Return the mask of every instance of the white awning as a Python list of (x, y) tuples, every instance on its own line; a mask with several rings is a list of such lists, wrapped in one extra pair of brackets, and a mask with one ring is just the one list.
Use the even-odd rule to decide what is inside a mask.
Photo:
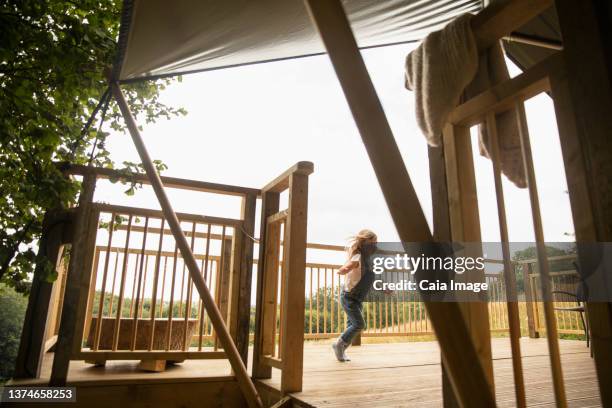
[[(120, 51), (114, 74), (122, 81), (161, 77), (235, 66), (322, 54), (324, 48), (310, 20), (302, 0), (125, 0), (120, 40)], [(366, 48), (420, 40), (428, 33), (442, 27), (450, 20), (465, 12), (477, 12), (482, 7), (482, 0), (343, 0), (360, 48)]]

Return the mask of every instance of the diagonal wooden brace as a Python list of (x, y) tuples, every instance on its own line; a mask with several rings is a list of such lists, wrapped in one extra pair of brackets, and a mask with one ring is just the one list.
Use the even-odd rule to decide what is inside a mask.
[[(432, 242), (433, 238), (388, 122), (364, 63), (340, 0), (305, 0), (305, 4), (326, 48), (360, 133), (400, 238), (403, 242)], [(441, 347), (442, 358), (461, 406), (495, 406), (494, 397), (458, 304), (425, 301), (425, 305)]]
[(142, 161), (143, 166), (160, 204), (162, 211), (175, 239), (182, 256), (209, 316), (213, 327), (223, 348), (226, 353), (239, 385), (249, 406), (253, 408), (263, 407), (262, 402), (227, 328), (219, 310), (205, 282), (189, 244), (181, 228), (180, 223), (170, 203), (160, 178), (147, 151), (133, 116), (118, 83), (112, 81), (111, 89), (121, 111), (136, 148)]

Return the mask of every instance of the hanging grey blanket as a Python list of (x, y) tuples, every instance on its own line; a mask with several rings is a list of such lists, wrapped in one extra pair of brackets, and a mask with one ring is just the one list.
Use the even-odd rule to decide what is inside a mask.
[[(405, 87), (415, 92), (417, 122), (431, 147), (441, 145), (442, 131), (452, 110), (458, 105), (463, 97), (472, 97), (494, 85), (508, 79), (509, 75), (501, 47), (498, 43), (479, 57), (470, 22), (472, 15), (466, 14), (454, 20), (443, 29), (428, 35), (419, 46), (406, 57)], [(501, 170), (514, 184), (521, 188), (526, 187), (526, 182), (521, 152), (518, 120), (525, 117), (518, 114), (515, 108), (496, 115), (497, 130), (500, 149)], [(489, 138), (485, 126), (479, 126), (479, 138), (480, 154), (490, 158)], [(520, 109), (524, 109), (521, 103)]]

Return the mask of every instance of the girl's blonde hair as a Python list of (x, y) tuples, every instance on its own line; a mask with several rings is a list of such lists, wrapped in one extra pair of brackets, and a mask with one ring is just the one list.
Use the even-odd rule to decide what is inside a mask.
[(377, 242), (377, 235), (372, 231), (368, 229), (362, 229), (354, 236), (350, 238), (348, 243), (347, 250), (349, 257), (351, 257), (356, 254), (360, 252), (364, 244), (372, 244)]

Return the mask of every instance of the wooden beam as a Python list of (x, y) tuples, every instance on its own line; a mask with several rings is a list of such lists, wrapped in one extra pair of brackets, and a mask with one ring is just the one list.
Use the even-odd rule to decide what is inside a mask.
[(526, 407), (526, 399), (520, 343), (521, 332), (520, 331), (520, 322), (516, 283), (515, 271), (512, 262), (509, 241), (505, 202), (501, 172), (501, 162), (496, 117), (494, 113), (490, 112), (487, 116), (486, 122), (487, 130), (491, 148), (491, 161), (492, 163), (498, 215), (500, 235), (504, 265), (503, 275), (504, 279), (507, 304), (507, 311), (512, 357), (513, 374), (517, 407)]
[(516, 29), (522, 26), (529, 21), (540, 14), (553, 5), (553, 0), (501, 0), (485, 8), (479, 13), (473, 17), (471, 23), (478, 49), (481, 53), (503, 37), (510, 34)]
[(454, 108), (449, 117), (449, 123), (462, 126), (469, 127), (479, 124), (488, 112), (500, 113), (513, 108), (516, 101), (523, 101), (543, 92), (547, 92), (550, 88), (548, 76), (562, 70), (563, 63), (561, 54), (555, 54), (540, 62), (516, 77), (509, 79), (486, 90)]
[(302, 390), (303, 359), (304, 337), (305, 291), (305, 276), (307, 225), (308, 193), (308, 176), (300, 173), (292, 173), (289, 179), (289, 199), (288, 207), (289, 211), (285, 225), (285, 241), (283, 256), (285, 276), (281, 283), (283, 287), (281, 291), (284, 298), (281, 304), (281, 319), (280, 323), (282, 338), (280, 355), (284, 365), (281, 377), (281, 391), (286, 393), (293, 392), (298, 392)]
[(170, 203), (161, 180), (146, 149), (138, 128), (118, 83), (114, 82), (111, 85), (111, 90), (118, 104), (139, 155), (148, 178), (158, 199), (164, 215), (192, 279), (196, 287), (222, 346), (227, 355), (239, 385), (249, 406), (259, 408), (263, 406), (261, 400), (227, 328), (223, 319), (207, 286), (188, 242), (181, 228), (179, 220)]
[(371, 162), (396, 228), (405, 242), (430, 242), (432, 237), (428, 224), (386, 117), (358, 48), (341, 4), (336, 0), (325, 1), (321, 0), (305, 0), (306, 5), (324, 43), (341, 85)]
[[(128, 215), (158, 218), (162, 218), (165, 216), (163, 211), (151, 209), (125, 206), (102, 203), (94, 203), (93, 205), (97, 210), (110, 213), (114, 212), (118, 215)], [(242, 220), (238, 219), (227, 218), (207, 216), (198, 214), (180, 213), (176, 213), (177, 218), (181, 221), (187, 221), (207, 224), (224, 225), (238, 227), (242, 226)]]
[[(587, 271), (596, 264), (586, 247), (592, 243), (612, 241), (612, 146), (610, 139), (612, 128), (610, 117), (612, 110), (612, 37), (610, 16), (612, 12), (611, 2), (587, 0), (581, 1), (555, 0), (564, 44), (563, 55), (567, 73), (551, 78), (551, 85), (555, 106), (570, 198), (581, 270)], [(593, 351), (598, 377), (601, 398), (603, 406), (612, 406), (612, 389), (609, 385), (612, 377), (612, 304), (608, 302), (589, 302), (587, 306)], [(612, 289), (607, 286), (608, 294)], [(601, 281), (601, 285), (610, 285)]]
[[(444, 157), (445, 161), (451, 238), (450, 242), (482, 242), (481, 234), (474, 164), (470, 130), (468, 127), (447, 125), (443, 132)], [(463, 301), (459, 305), (486, 376), (489, 388), (494, 394), (494, 380), (488, 309), (485, 298), (475, 295), (473, 301)], [(484, 271), (472, 270), (456, 276), (455, 280), (477, 282), (485, 282)], [(482, 256), (482, 249), (472, 246), (467, 249), (469, 256), (476, 257)]]
[(280, 222), (285, 221), (288, 215), (288, 210), (285, 210), (278, 212), (269, 216), (268, 215), (267, 222), (270, 223)]
[(285, 190), (289, 187), (289, 179), (292, 174), (301, 174), (306, 176), (311, 174), (314, 170), (313, 162), (303, 161), (297, 163), (293, 166), (288, 169), (276, 178), (263, 187), (261, 191), (277, 192), (281, 192)]
[(63, 304), (61, 320), (49, 384), (51, 386), (65, 386), (69, 367), (69, 363), (77, 341), (82, 341), (78, 337), (79, 330), (78, 325), (84, 321), (79, 322), (79, 317), (82, 312), (78, 309), (83, 303), (83, 298), (87, 297), (89, 282), (89, 273), (91, 269), (91, 264), (88, 265), (88, 260), (93, 260), (93, 253), (95, 249), (95, 234), (97, 230), (97, 217), (92, 217), (92, 203), (96, 182), (95, 177), (89, 175), (84, 177), (75, 219), (73, 242), (79, 242), (80, 246), (75, 244), (72, 248)]
[(45, 351), (45, 342), (48, 337), (48, 332), (54, 328), (47, 324), (53, 320), (52, 314), (56, 312), (51, 306), (51, 301), (55, 293), (60, 290), (61, 281), (46, 282), (46, 266), (47, 262), (51, 263), (56, 271), (59, 264), (63, 242), (64, 229), (69, 221), (71, 213), (64, 211), (48, 211), (45, 215), (41, 237), (39, 241), (39, 250), (27, 307), (15, 369), (14, 378), (39, 378), (42, 362), (42, 358)]
[(535, 300), (533, 294), (533, 289), (531, 283), (531, 270), (532, 264), (520, 264), (516, 263), (522, 268), (524, 286), (526, 306), (526, 310), (528, 330), (528, 336), (531, 338), (539, 338), (539, 335), (537, 321), (538, 317), (534, 311), (535, 305)]
[(230, 331), (243, 360), (246, 366), (248, 359), (249, 331), (250, 323), (251, 296), (253, 253), (253, 240), (257, 197), (253, 195), (247, 195), (242, 199), (241, 208), (241, 217), (244, 221), (244, 229), (236, 230), (235, 235), (232, 239), (231, 268), (232, 268), (230, 287), (229, 321)]
[[(443, 144), (438, 147), (428, 146), (428, 153), (430, 177), (430, 185), (432, 197), (433, 229), (433, 234), (435, 242), (452, 242), (450, 222), (449, 206), (444, 146)], [(450, 378), (449, 372), (442, 361), (442, 395), (444, 408), (455, 408), (459, 406)]]
[(259, 259), (257, 273), (256, 307), (252, 373), (254, 378), (263, 379), (271, 378), (272, 373), (271, 366), (264, 363), (263, 356), (273, 353), (274, 343), (274, 329), (276, 322), (270, 319), (270, 309), (275, 310), (277, 292), (275, 284), (278, 280), (278, 253), (274, 241), (279, 239), (280, 229), (278, 224), (267, 224), (267, 217), (279, 211), (279, 192), (268, 192), (264, 189), (262, 193), (259, 253)]
[[(186, 179), (164, 176), (160, 176), (162, 182), (166, 188), (172, 188), (235, 196), (243, 196), (249, 194), (260, 195), (260, 189), (208, 182)], [(100, 179), (126, 179), (145, 184), (150, 184), (147, 174), (130, 172), (123, 172), (118, 170), (98, 167), (90, 167), (81, 165), (69, 164), (60, 164), (59, 166), (64, 173), (70, 175), (82, 175), (91, 174)]]
[(543, 300), (542, 305), (544, 312), (546, 328), (546, 336), (548, 344), (555, 400), (558, 407), (566, 407), (567, 403), (561, 363), (555, 314), (552, 299), (551, 289), (550, 268), (547, 257), (541, 214), (533, 161), (526, 118), (522, 103), (517, 102), (516, 106), (517, 116), (517, 124), (519, 131), (522, 155), (529, 193), (536, 246), (536, 252), (538, 260), (538, 268), (540, 275), (540, 284)]
[[(403, 242), (432, 242), (432, 236), (393, 135), (358, 48), (342, 5), (339, 0), (304, 0), (307, 8), (328, 52), (365, 146), (400, 238)], [(466, 406), (494, 406), (494, 398), (486, 376), (468, 332), (457, 304), (427, 302), (426, 307), (441, 347), (443, 357), (459, 401)]]
[(223, 351), (120, 351), (88, 351), (86, 350), (76, 354), (75, 359), (98, 361), (113, 360), (135, 360), (144, 359), (161, 360), (174, 361), (200, 359), (227, 359), (227, 354)]

